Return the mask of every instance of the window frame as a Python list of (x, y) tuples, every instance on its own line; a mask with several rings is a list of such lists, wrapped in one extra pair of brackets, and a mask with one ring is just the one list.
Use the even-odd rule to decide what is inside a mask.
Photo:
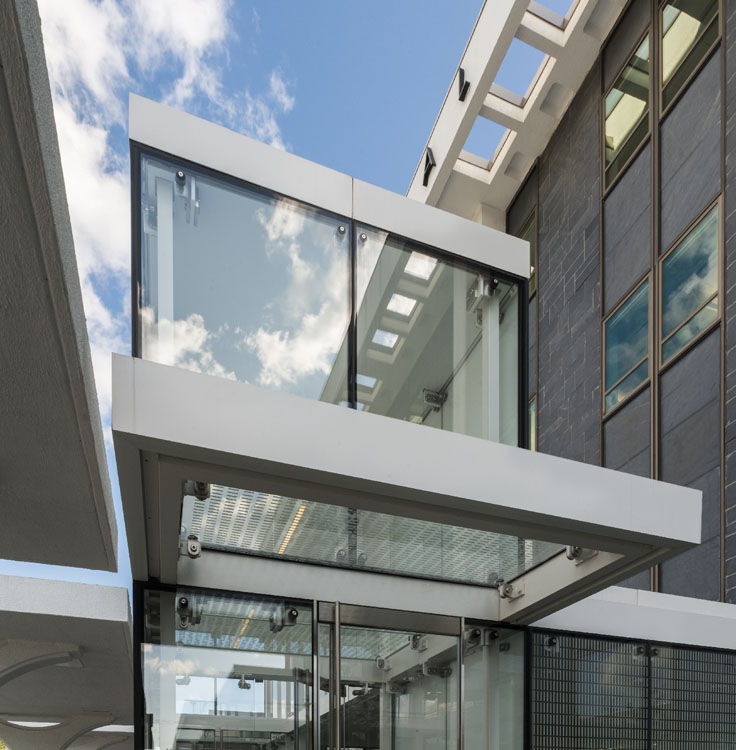
[[(612, 83), (602, 93), (600, 107), (601, 181), (602, 189), (602, 195), (604, 199), (619, 181), (651, 138), (653, 125), (653, 106), (652, 71), (652, 42), (653, 26), (651, 20), (644, 31), (634, 44), (629, 55), (613, 77)], [(629, 143), (640, 125), (647, 118), (648, 128), (641, 140), (623, 164), (617, 174), (607, 182), (609, 165), (606, 164), (606, 121), (605, 110), (606, 100), (634, 55), (648, 35), (650, 40), (649, 77), (647, 112), (639, 118), (627, 137), (622, 143), (620, 149)]]
[(521, 227), (516, 235), (520, 239), (524, 239), (523, 236), (531, 223), (534, 222), (534, 245), (533, 252), (530, 257), (530, 266), (535, 270), (531, 271), (528, 283), (529, 290), (528, 295), (528, 300), (531, 301), (537, 293), (538, 285), (537, 275), (538, 263), (539, 236), (538, 213), (538, 206), (535, 204), (527, 216), (521, 224)]
[[(601, 379), (601, 407), (602, 421), (605, 421), (642, 391), (650, 385), (652, 377), (653, 338), (652, 333), (653, 311), (652, 278), (652, 271), (650, 268), (614, 306), (601, 322), (601, 348), (602, 356)], [(606, 325), (620, 309), (645, 283), (649, 283), (648, 306), (647, 355), (641, 359), (613, 384), (610, 388), (606, 389)], [(619, 385), (645, 361), (649, 362), (647, 378), (617, 403), (606, 411), (606, 396)]]
[(658, 71), (658, 97), (659, 119), (663, 120), (676, 105), (709, 60), (719, 46), (723, 37), (723, 21), (724, 9), (722, 0), (717, 0), (718, 6), (717, 15), (701, 32), (697, 37), (688, 53), (681, 60), (673, 71), (670, 82), (685, 63), (703, 37), (715, 22), (717, 29), (717, 36), (665, 107), (664, 103), (664, 90), (666, 86), (663, 79), (663, 55), (664, 49), (663, 18), (664, 9), (671, 0), (659, 0), (659, 7), (657, 13)]
[[(712, 331), (720, 325), (723, 315), (724, 283), (724, 223), (723, 216), (724, 206), (723, 195), (719, 194), (715, 199), (711, 201), (681, 233), (658, 259), (657, 278), (657, 296), (658, 300), (657, 319), (657, 353), (660, 373), (666, 370), (686, 354)], [(717, 266), (718, 276), (716, 292), (708, 298), (705, 302), (686, 318), (670, 333), (666, 337), (662, 337), (663, 283), (663, 263), (680, 245), (688, 236), (705, 218), (712, 209), (718, 207), (717, 246)], [(707, 325), (665, 361), (662, 356), (662, 348), (665, 343), (709, 304), (714, 299), (718, 300), (717, 316)]]

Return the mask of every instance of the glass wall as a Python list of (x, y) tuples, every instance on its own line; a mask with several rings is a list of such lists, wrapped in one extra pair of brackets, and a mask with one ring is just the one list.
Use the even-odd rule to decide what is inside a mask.
[(626, 164), (649, 132), (649, 62), (650, 54), (648, 33), (631, 57), (605, 97), (604, 105), (605, 115), (605, 185), (610, 185)]
[(219, 175), (159, 156), (140, 155), (140, 277), (137, 355), (154, 361), (457, 432), (516, 445), (519, 439), (519, 285), (495, 275), (490, 269), (438, 254), (436, 250)]
[(218, 750), (224, 746), (232, 750), (251, 750), (255, 747), (282, 747), (288, 750), (308, 750), (312, 743), (312, 608), (282, 600), (250, 597), (207, 590), (181, 588), (175, 591), (146, 590), (144, 605), (144, 630), (141, 648), (145, 718), (144, 743), (145, 750)]

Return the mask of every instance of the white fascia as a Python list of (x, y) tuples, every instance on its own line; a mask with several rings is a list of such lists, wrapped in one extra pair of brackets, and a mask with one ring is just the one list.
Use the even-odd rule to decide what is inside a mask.
[[(134, 577), (145, 581), (150, 576), (176, 584), (183, 481), (194, 479), (349, 507), (597, 550), (589, 559), (569, 560), (561, 553), (514, 580), (512, 597), (499, 599), (498, 621), (530, 622), (700, 543), (701, 492), (479, 439), (379, 416), (137, 359), (113, 355), (113, 432)], [(249, 559), (242, 557), (243, 572)]]
[(538, 627), (561, 630), (708, 647), (736, 650), (736, 605), (620, 587), (611, 587), (542, 619), (534, 624)]
[(130, 94), (130, 138), (132, 142), (188, 161), (353, 220), (402, 236), (448, 253), (474, 261), (520, 278), (529, 278), (529, 244), (501, 232), (369, 184), (204, 120), (138, 96)]

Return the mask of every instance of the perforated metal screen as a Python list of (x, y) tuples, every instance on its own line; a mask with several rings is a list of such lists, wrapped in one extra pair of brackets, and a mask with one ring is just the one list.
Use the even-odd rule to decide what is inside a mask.
[(535, 631), (531, 639), (531, 717), (530, 745), (533, 750), (706, 750), (733, 750), (736, 746), (736, 653)]

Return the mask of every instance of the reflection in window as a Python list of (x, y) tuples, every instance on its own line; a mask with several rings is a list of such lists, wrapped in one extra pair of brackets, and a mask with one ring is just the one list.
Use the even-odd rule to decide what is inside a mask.
[(708, 51), (718, 36), (718, 0), (672, 0), (664, 6), (662, 13), (662, 104), (665, 108), (673, 99), (693, 71)]
[(695, 227), (662, 261), (662, 335), (662, 363), (667, 361), (718, 317), (718, 207), (716, 204)]
[(630, 296), (606, 321), (604, 330), (605, 342), (605, 411), (607, 412), (625, 399), (649, 377), (648, 347), (649, 343), (649, 282), (647, 278)]
[[(142, 242), (141, 275), (141, 312), (142, 356), (147, 359), (318, 399), (329, 374), (336, 369), (347, 379), (347, 360), (336, 360), (347, 329), (349, 314), (348, 278), (349, 242), (346, 220), (280, 197), (194, 169), (144, 155), (141, 167), (141, 214)], [(341, 399), (348, 398), (345, 387)]]
[(647, 35), (627, 63), (624, 69), (605, 98), (605, 150), (606, 186), (610, 185), (645, 138), (649, 130), (648, 116), (649, 106), (649, 35)]
[(528, 422), (529, 436), (529, 446), (530, 450), (535, 451), (537, 450), (537, 397), (535, 394), (529, 402), (529, 418)]
[(529, 218), (519, 234), (520, 238), (530, 243), (530, 264), (529, 295), (530, 297), (534, 295), (537, 289), (537, 281), (536, 274), (538, 245), (537, 244), (537, 233), (536, 210)]
[[(364, 384), (368, 378), (374, 385), (369, 389), (358, 382), (358, 397), (365, 405), (365, 411), (475, 436), (518, 445), (518, 285), (493, 279), (489, 270), (435, 257), (428, 248), (370, 227), (358, 226), (356, 230), (356, 307), (357, 369)], [(332, 400), (332, 381), (325, 388), (326, 400)]]
[(180, 588), (176, 591), (147, 590), (144, 599), (144, 632), (141, 647), (146, 724), (144, 735), (144, 748), (219, 748), (221, 733), (237, 726), (241, 743), (237, 747), (267, 747), (275, 733), (282, 736), (287, 746), (310, 749), (312, 643), (311, 608), (289, 602), (193, 589)]

